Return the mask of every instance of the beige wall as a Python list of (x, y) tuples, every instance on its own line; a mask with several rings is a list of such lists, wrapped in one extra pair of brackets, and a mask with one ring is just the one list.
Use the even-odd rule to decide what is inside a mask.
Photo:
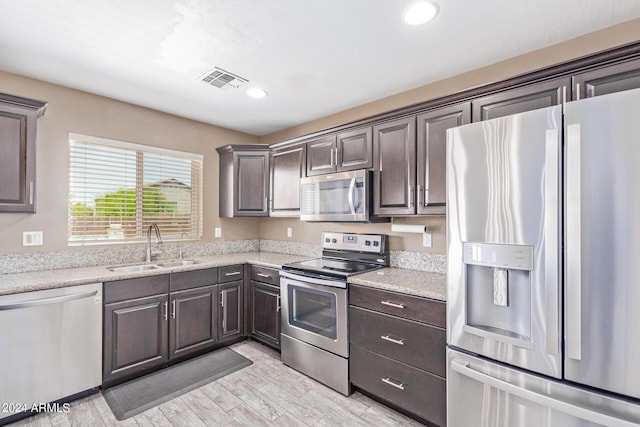
[[(369, 103), (329, 116), (261, 137), (261, 143), (272, 144), (344, 124), (385, 112), (408, 106), (519, 75), (612, 48), (639, 41), (640, 37), (640, 18), (604, 29), (569, 41), (522, 55), (491, 65)], [(444, 217), (429, 218), (425, 217), (413, 219), (395, 218), (396, 223), (407, 223), (428, 224), (433, 237), (433, 246), (429, 248), (422, 248), (422, 235), (390, 233), (390, 225), (326, 224), (306, 224), (296, 220), (286, 220), (264, 219), (260, 226), (260, 237), (264, 238), (319, 243), (321, 230), (342, 230), (354, 232), (377, 232), (390, 234), (390, 249), (440, 253), (446, 253), (446, 221)], [(293, 227), (293, 236), (290, 240), (286, 238), (286, 227)]]
[[(37, 214), (0, 213), (0, 254), (5, 253), (67, 249), (68, 155), (68, 133), (72, 132), (204, 154), (204, 236), (203, 241), (214, 241), (214, 227), (223, 225), (223, 240), (253, 239), (259, 236), (259, 221), (221, 221), (218, 217), (218, 155), (214, 148), (227, 144), (258, 143), (257, 137), (205, 124), (106, 98), (16, 75), (0, 72), (0, 92), (49, 102), (46, 113), (38, 120), (37, 152)], [(44, 231), (44, 245), (36, 247), (22, 247), (22, 231)]]

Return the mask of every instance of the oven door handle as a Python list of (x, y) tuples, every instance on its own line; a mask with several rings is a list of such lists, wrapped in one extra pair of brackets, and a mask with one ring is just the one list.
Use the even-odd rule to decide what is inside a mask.
[(338, 279), (334, 280), (328, 280), (315, 277), (310, 277), (298, 274), (294, 274), (287, 271), (280, 271), (280, 276), (286, 278), (300, 282), (312, 285), (316, 285), (327, 286), (335, 288), (346, 288), (347, 286), (346, 281)]

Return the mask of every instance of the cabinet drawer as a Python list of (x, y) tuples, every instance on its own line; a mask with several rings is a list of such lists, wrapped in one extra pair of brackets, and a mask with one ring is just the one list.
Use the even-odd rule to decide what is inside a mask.
[(169, 289), (169, 275), (158, 275), (107, 282), (104, 283), (104, 302), (105, 304), (168, 293)]
[(210, 268), (212, 269), (195, 270), (170, 274), (170, 290), (174, 291), (187, 289), (216, 284), (218, 277), (218, 268)]
[(349, 294), (350, 304), (405, 318), (414, 320), (444, 328), (446, 327), (446, 303), (419, 297), (362, 286), (349, 284)]
[(240, 280), (242, 280), (244, 275), (244, 264), (238, 264), (236, 265), (221, 267), (218, 270), (218, 283), (222, 283)]
[(350, 317), (349, 323), (350, 343), (355, 344), (375, 352), (443, 377), (446, 377), (446, 335), (445, 330), (413, 321), (399, 318), (351, 306), (349, 311)]
[(426, 420), (441, 426), (446, 425), (446, 383), (444, 379), (369, 351), (358, 346), (352, 345), (350, 351), (350, 380), (352, 384)]
[(275, 286), (279, 286), (279, 270), (267, 267), (259, 266), (255, 265), (251, 265), (251, 280), (257, 281), (270, 284)]

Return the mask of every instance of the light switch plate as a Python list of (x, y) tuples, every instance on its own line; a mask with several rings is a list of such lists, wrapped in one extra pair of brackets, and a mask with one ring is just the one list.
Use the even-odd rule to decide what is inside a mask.
[(292, 237), (292, 229), (291, 227), (287, 227), (287, 237), (290, 238)]
[(432, 245), (432, 235), (429, 233), (423, 233), (423, 247), (431, 247)]
[(43, 245), (43, 231), (30, 231), (28, 232), (23, 232), (23, 246), (39, 246)]
[(220, 238), (221, 236), (221, 227), (215, 227), (214, 233), (216, 238)]

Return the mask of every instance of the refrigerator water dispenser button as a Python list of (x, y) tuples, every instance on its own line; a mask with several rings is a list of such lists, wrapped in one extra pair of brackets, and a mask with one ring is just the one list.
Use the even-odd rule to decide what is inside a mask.
[(493, 304), (499, 306), (504, 307), (508, 307), (508, 270), (504, 269), (496, 268), (495, 267), (493, 277)]

